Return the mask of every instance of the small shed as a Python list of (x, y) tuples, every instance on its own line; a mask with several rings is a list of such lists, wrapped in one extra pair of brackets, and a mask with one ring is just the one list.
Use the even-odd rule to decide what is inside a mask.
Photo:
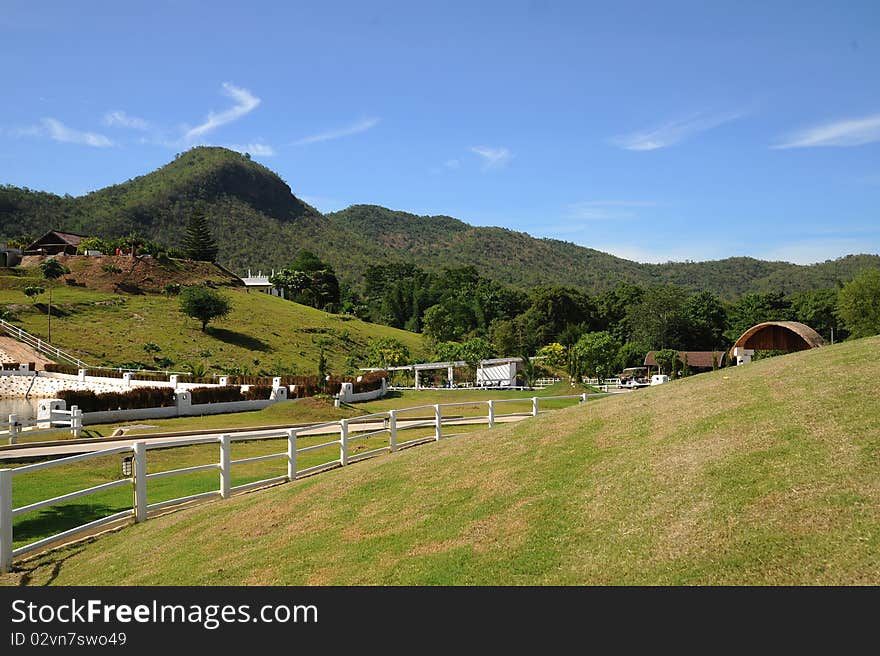
[(72, 255), (76, 255), (79, 244), (86, 237), (82, 235), (51, 230), (26, 247), (24, 251), (24, 255), (57, 255), (61, 254)]

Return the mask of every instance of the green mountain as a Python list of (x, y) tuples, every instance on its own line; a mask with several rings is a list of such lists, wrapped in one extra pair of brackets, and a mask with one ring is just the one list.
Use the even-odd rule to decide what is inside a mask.
[(644, 284), (667, 282), (711, 290), (729, 299), (745, 292), (779, 289), (789, 292), (836, 285), (866, 267), (880, 267), (878, 255), (858, 255), (809, 266), (742, 258), (705, 262), (641, 264), (559, 240), (535, 238), (527, 234), (497, 227), (474, 227), (449, 216), (420, 216), (370, 205), (355, 205), (341, 211), (324, 215), (295, 196), (288, 185), (273, 171), (234, 151), (213, 147), (198, 147), (177, 156), (174, 161), (149, 174), (75, 198), (9, 186), (0, 187), (0, 236), (11, 238), (55, 229), (114, 238), (134, 232), (163, 243), (180, 246), (188, 219), (199, 202), (205, 205), (219, 246), (219, 262), (237, 271), (277, 268), (289, 262), (297, 250), (306, 247), (334, 266), (342, 279), (356, 284), (369, 264), (396, 259), (410, 261), (433, 271), (449, 266), (473, 265), (485, 276), (522, 288), (551, 283), (574, 285), (595, 292), (615, 286), (621, 280)]

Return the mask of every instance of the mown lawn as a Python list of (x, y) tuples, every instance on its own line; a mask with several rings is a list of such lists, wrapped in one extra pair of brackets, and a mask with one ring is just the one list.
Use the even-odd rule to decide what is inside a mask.
[[(365, 462), (276, 488), (171, 514), (26, 563), (3, 580), (11, 584), (323, 584), (880, 584), (880, 398), (866, 390), (863, 381), (880, 375), (880, 336), (762, 361), (595, 402)], [(143, 553), (151, 553), (150, 566), (144, 566)]]
[[(863, 380), (879, 375), (878, 337), (770, 359), (599, 401), (369, 461), (276, 488), (171, 514), (28, 563), (5, 579), (8, 583), (116, 584), (880, 584), (880, 398), (865, 391)], [(145, 551), (152, 555), (148, 568), (142, 562)]]
[[(20, 546), (85, 523), (132, 507), (133, 492), (130, 487), (123, 486), (21, 515), (14, 522), (14, 546)], [(14, 483), (13, 506), (20, 507), (38, 501), (122, 478), (122, 459), (126, 454), (105, 456), (15, 476)], [(219, 489), (219, 472), (210, 471), (183, 474), (148, 481), (148, 504)], [(148, 473), (219, 462), (219, 443), (147, 450)], [(334, 444), (298, 456), (297, 466), (299, 470), (339, 460), (338, 433), (298, 438), (298, 448), (317, 445), (337, 440)], [(286, 474), (287, 464), (285, 458), (263, 462), (233, 465), (232, 486)], [(231, 460), (284, 452), (287, 448), (286, 438), (232, 442)], [(350, 433), (349, 458), (356, 457), (359, 453), (388, 446), (388, 434), (359, 439), (353, 427)], [(432, 427), (399, 430), (398, 443), (434, 435)], [(444, 435), (452, 436), (481, 430), (480, 426), (444, 426)]]

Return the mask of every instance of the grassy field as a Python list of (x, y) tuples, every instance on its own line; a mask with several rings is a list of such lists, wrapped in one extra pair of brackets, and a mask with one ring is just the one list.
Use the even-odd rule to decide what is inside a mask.
[[(422, 355), (424, 347), (420, 335), (343, 316), (331, 314), (261, 293), (228, 287), (222, 291), (232, 300), (233, 312), (226, 318), (209, 325), (208, 333), (201, 332), (199, 323), (179, 313), (178, 298), (155, 294), (119, 294), (68, 285), (53, 284), (53, 304), (52, 336), (52, 343), (92, 365), (113, 365), (138, 362), (151, 368), (185, 370), (191, 365), (202, 366), (215, 373), (221, 368), (239, 368), (255, 374), (261, 372), (315, 374), (320, 351), (324, 350), (332, 373), (343, 373), (354, 364), (361, 366), (372, 341), (389, 335), (406, 344), (414, 356)], [(31, 303), (21, 290), (29, 284), (50, 287), (47, 281), (23, 275), (0, 275), (0, 305), (11, 306), (19, 319), (18, 326), (45, 339), (48, 319), (43, 308)], [(143, 350), (146, 343), (157, 344), (161, 350), (153, 355)], [(170, 360), (157, 366), (153, 357)], [(45, 294), (37, 299), (42, 305), (48, 300)]]
[[(278, 403), (259, 411), (168, 419), (120, 422), (87, 426), (88, 436), (110, 437), (118, 427), (135, 424), (149, 426), (128, 431), (126, 435), (147, 435), (155, 433), (201, 430), (218, 430), (228, 428), (252, 428), (322, 422), (395, 409), (441, 403), (469, 403), (464, 406), (443, 410), (446, 415), (485, 416), (488, 412), (486, 401), (490, 399), (523, 399), (519, 402), (499, 404), (496, 410), (498, 414), (530, 410), (530, 397), (577, 394), (590, 389), (571, 388), (566, 385), (557, 385), (551, 388), (533, 391), (475, 390), (461, 390), (391, 391), (385, 398), (374, 401), (351, 404), (336, 409), (330, 397), (315, 397)], [(68, 432), (18, 437), (19, 443), (72, 439)], [(576, 402), (569, 400), (546, 400), (539, 405), (542, 411), (566, 407)], [(420, 410), (421, 416), (430, 411)]]
[(880, 376), (880, 336), (762, 361), (598, 401), (368, 461), (283, 486), (171, 514), (31, 561), (3, 580), (9, 584), (511, 584), (880, 584), (880, 399), (864, 382)]

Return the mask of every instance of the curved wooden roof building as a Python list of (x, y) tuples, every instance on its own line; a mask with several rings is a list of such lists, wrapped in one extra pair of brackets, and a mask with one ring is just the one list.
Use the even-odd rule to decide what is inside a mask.
[(825, 345), (825, 341), (814, 329), (800, 322), (788, 321), (772, 321), (758, 324), (750, 328), (742, 334), (732, 347), (730, 353), (737, 347), (758, 350), (770, 350), (797, 351), (820, 347)]

